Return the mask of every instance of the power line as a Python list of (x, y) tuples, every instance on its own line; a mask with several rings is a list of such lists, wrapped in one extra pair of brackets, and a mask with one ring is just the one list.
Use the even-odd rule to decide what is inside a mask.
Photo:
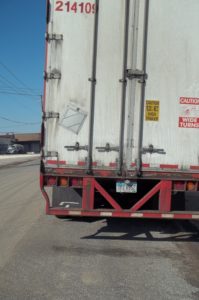
[(19, 93), (21, 96), (20, 92), (22, 93), (24, 90), (24, 94), (30, 96), (35, 96), (37, 97), (42, 95), (37, 94), (33, 94), (32, 91), (30, 95), (30, 90), (27, 91), (29, 92), (26, 92), (27, 90), (19, 88), (10, 81), (5, 77), (2, 75), (0, 75), (1, 79), (0, 77), (0, 82), (4, 83), (5, 81), (7, 84), (7, 86), (6, 87), (2, 87), (0, 86), (1, 91), (3, 89), (1, 88), (6, 89), (11, 89), (11, 91), (16, 93), (17, 94)]
[(40, 124), (40, 122), (25, 122), (13, 120), (2, 116), (0, 116), (0, 119), (8, 121), (13, 123), (27, 125), (33, 125)]
[[(0, 126), (0, 129), (13, 128), (13, 125), (9, 125), (11, 126), (2, 126), (4, 127)], [(14, 127), (22, 127), (25, 125), (23, 124), (15, 124)], [(33, 124), (35, 125), (31, 124), (26, 124), (26, 126), (37, 126), (40, 124)]]
[[(12, 90), (11, 87), (3, 85), (2, 86), (3, 80), (2, 83), (0, 78), (0, 84), (1, 82), (0, 87), (1, 89), (8, 90)], [(30, 91), (24, 88), (17, 87), (17, 90), (21, 92), (25, 92), (29, 93), (31, 92)], [(31, 93), (35, 93), (32, 95), (36, 95), (40, 93), (40, 90), (32, 89), (32, 92)]]
[(4, 82), (1, 78), (1, 74), (0, 76), (0, 80), (1, 86), (2, 88), (2, 84), (5, 85), (6, 88), (10, 88), (10, 84), (9, 86), (5, 81), (4, 79)]
[[(13, 89), (14, 86), (14, 89), (17, 88), (16, 85), (6, 78), (5, 76), (1, 75), (0, 76), (7, 84), (7, 86)], [(2, 79), (1, 82), (3, 82)]]
[[(17, 101), (21, 107), (25, 108), (26, 110), (31, 111), (34, 113), (35, 113), (35, 110), (33, 110), (33, 107), (36, 108), (35, 104), (34, 106), (30, 106), (25, 104), (21, 102), (21, 100), (23, 101), (22, 99), (17, 97), (15, 100), (17, 100)], [(38, 104), (42, 105), (41, 104), (38, 100), (37, 102), (34, 103), (37, 105), (37, 109), (38, 108)], [(11, 98), (5, 100), (7, 101), (11, 100), (12, 102), (13, 100), (12, 96)], [(36, 100), (30, 99), (34, 101)], [(14, 96), (16, 96), (15, 94)], [(26, 102), (27, 104), (27, 101)]]
[[(4, 75), (0, 75), (0, 80), (2, 84), (3, 81), (4, 85), (6, 82), (7, 90), (1, 88), (0, 86), (0, 94), (16, 95), (20, 96), (33, 97), (40, 97), (41, 99), (41, 95), (37, 94), (33, 94), (33, 89), (31, 89), (16, 76), (4, 63), (0, 62), (0, 65), (10, 74), (22, 85), (25, 87), (24, 91), (19, 90), (19, 87), (18, 87), (11, 81), (7, 79)], [(21, 103), (20, 105), (29, 110), (33, 111), (32, 108), (29, 107), (24, 104)], [(17, 98), (16, 98), (18, 102), (21, 99)], [(22, 98), (21, 100), (23, 101)], [(28, 93), (27, 91), (28, 89)], [(9, 89), (11, 90), (8, 90)]]
[(1, 87), (0, 90), (0, 94), (4, 94), (15, 95), (25, 96), (34, 97), (40, 97), (40, 99), (42, 95), (37, 94), (39, 95), (37, 95), (25, 93), (16, 92), (8, 91), (1, 90)]
[[(0, 79), (2, 83), (3, 81), (2, 82), (1, 78), (7, 83), (7, 87), (10, 88), (11, 88), (12, 93), (9, 93), (14, 95), (17, 94), (19, 95), (20, 94), (17, 89), (17, 87), (10, 81), (5, 77), (2, 75), (0, 75)], [(2, 91), (0, 93), (4, 94), (8, 94), (6, 92)], [(33, 94), (29, 94), (28, 96), (36, 96)], [(27, 96), (27, 95), (24, 94), (24, 96)], [(37, 97), (39, 96), (38, 94)], [(13, 86), (11, 85), (13, 84)]]
[[(16, 84), (9, 80), (3, 75), (1, 73), (0, 77), (2, 78), (1, 80), (2, 83), (6, 82), (7, 87), (8, 87), (15, 91), (16, 92), (18, 92), (19, 88), (21, 90), (21, 89), (32, 93), (38, 91), (38, 90), (33, 89), (28, 86), (14, 74), (14, 72), (9, 69), (6, 65), (1, 62), (0, 61), (0, 65), (3, 66), (3, 67), (8, 73), (12, 75), (13, 78), (15, 78), (15, 80), (21, 84), (24, 88), (20, 88), (21, 87), (16, 86)], [(3, 78), (4, 81), (2, 81)]]
[(21, 84), (23, 86), (29, 90), (30, 90), (30, 87), (26, 85), (23, 81), (16, 76), (13, 71), (8, 68), (5, 64), (0, 61), (0, 65), (6, 70), (8, 70), (6, 71), (14, 77), (12, 78), (16, 78), (14, 79)]

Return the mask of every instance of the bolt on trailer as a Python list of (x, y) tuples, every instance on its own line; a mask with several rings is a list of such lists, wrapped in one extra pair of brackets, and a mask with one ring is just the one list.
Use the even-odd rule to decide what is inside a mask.
[(197, 31), (199, 27), (199, 0), (111, 0), (63, 1), (47, 0), (46, 57), (44, 83), (41, 170), (40, 183), (42, 192), (46, 202), (46, 214), (61, 216), (75, 216), (151, 218), (199, 219), (199, 54), (199, 39)]

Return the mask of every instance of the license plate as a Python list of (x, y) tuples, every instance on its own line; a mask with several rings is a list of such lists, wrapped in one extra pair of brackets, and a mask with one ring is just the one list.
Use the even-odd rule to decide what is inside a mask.
[(137, 193), (137, 182), (133, 182), (131, 181), (128, 180), (124, 181), (116, 182), (116, 192), (119, 193)]

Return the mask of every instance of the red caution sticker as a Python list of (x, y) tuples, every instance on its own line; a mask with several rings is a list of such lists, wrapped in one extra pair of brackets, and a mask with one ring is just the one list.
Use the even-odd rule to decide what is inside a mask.
[(179, 127), (184, 128), (199, 128), (199, 118), (189, 117), (179, 117)]
[(199, 105), (199, 98), (193, 98), (181, 97), (180, 100), (180, 104)]
[(180, 113), (178, 125), (181, 128), (199, 128), (199, 98), (180, 97), (179, 101), (180, 107)]

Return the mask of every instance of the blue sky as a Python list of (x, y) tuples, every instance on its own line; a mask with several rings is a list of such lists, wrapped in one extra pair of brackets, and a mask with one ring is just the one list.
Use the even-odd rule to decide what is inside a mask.
[(1, 36), (0, 51), (0, 132), (39, 132), (41, 119), (41, 100), (39, 95), (43, 94), (43, 79), (44, 63), (45, 41), (44, 37), (45, 31), (45, 4), (46, 0), (1, 0), (0, 15), (0, 36)]

